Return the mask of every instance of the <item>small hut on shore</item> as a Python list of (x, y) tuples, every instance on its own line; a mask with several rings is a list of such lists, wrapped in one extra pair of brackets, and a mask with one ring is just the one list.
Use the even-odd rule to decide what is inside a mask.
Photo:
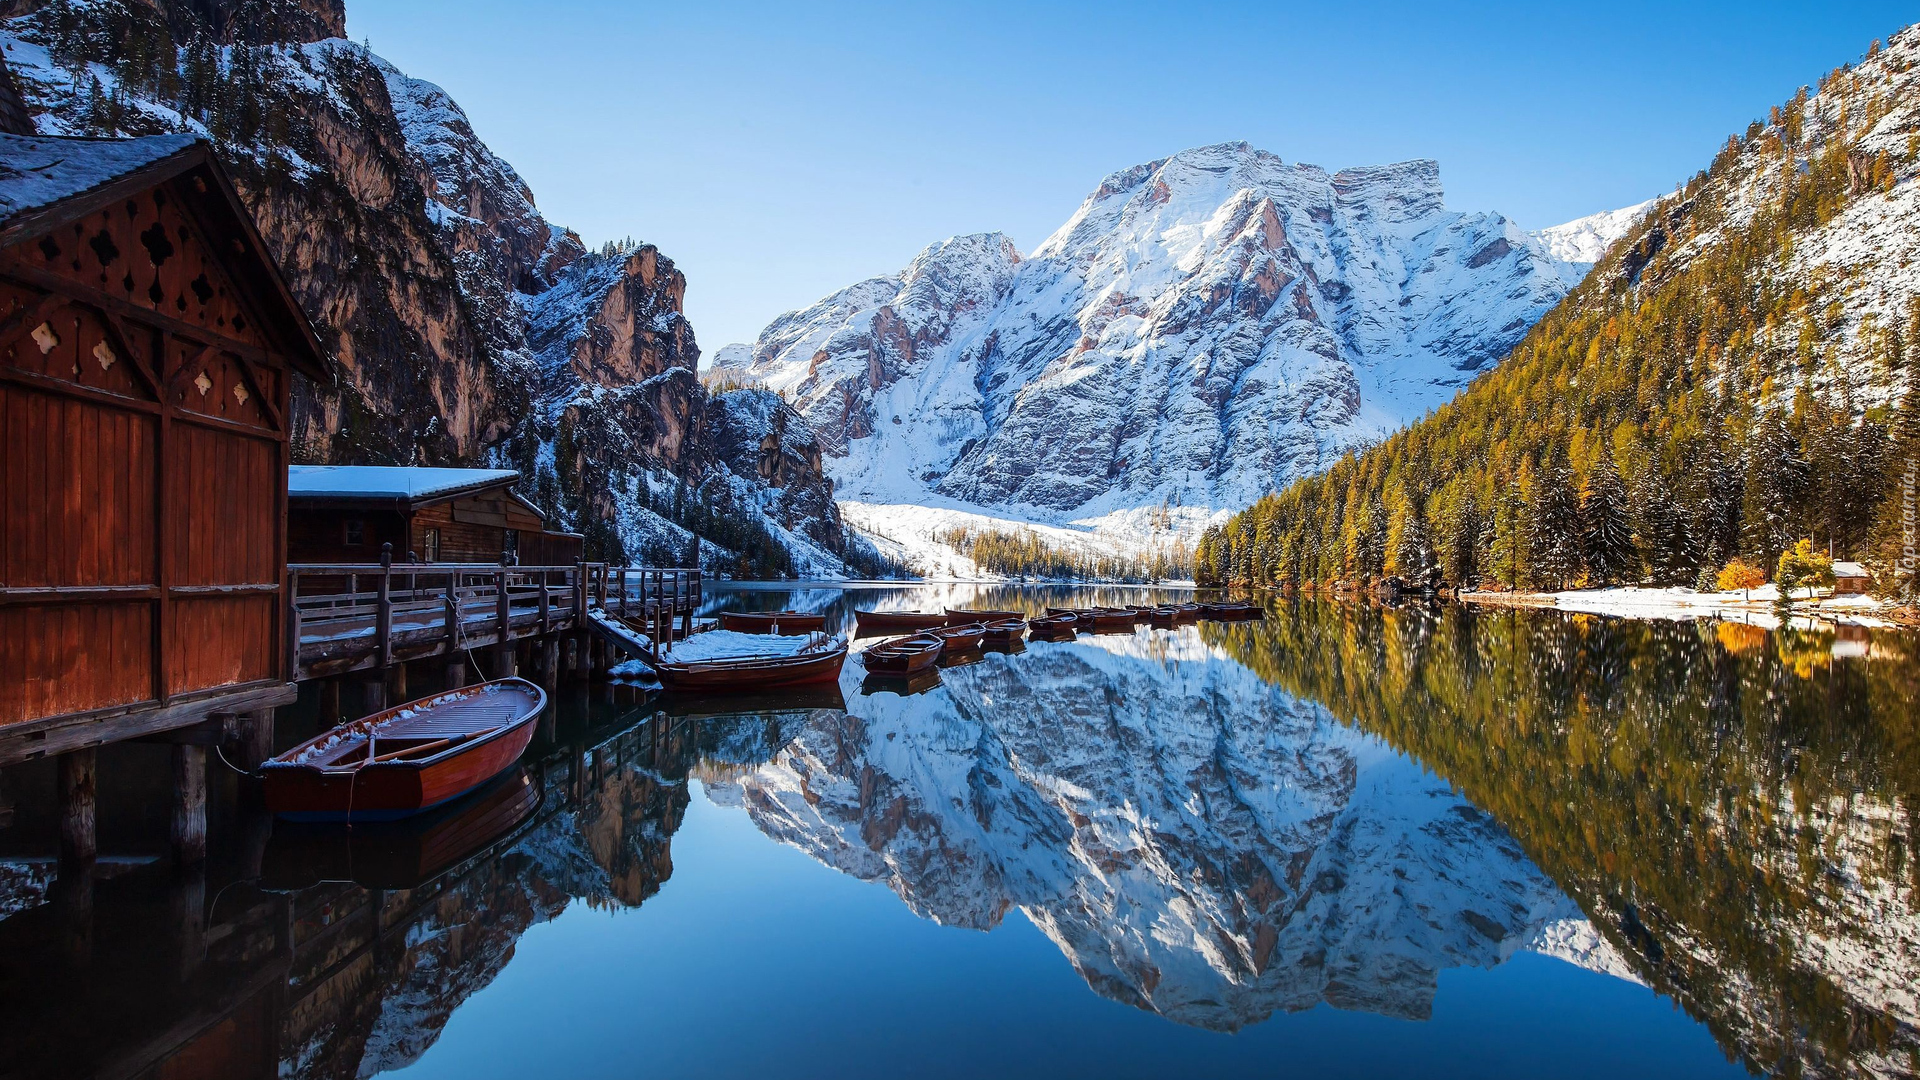
[(208, 144), (187, 135), (91, 140), (0, 133), (0, 444), (6, 447), (0, 493), (0, 732), (0, 765), (195, 725), (211, 716), (269, 709), (290, 699), (283, 609), (289, 394), (294, 374), (326, 378), (322, 348)]
[(548, 529), (538, 509), (510, 490), (520, 477), (515, 470), (417, 467), (347, 466), (294, 466), (290, 472), (290, 561), (297, 563), (371, 563), (379, 561), (384, 546), (389, 544), (395, 562), (477, 562), (551, 566), (572, 564), (582, 556), (582, 536)]

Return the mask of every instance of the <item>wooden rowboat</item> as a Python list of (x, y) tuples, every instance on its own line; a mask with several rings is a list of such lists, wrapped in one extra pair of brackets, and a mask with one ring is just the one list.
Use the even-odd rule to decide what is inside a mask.
[(944, 647), (944, 642), (940, 637), (932, 635), (919, 635), (912, 637), (883, 643), (869, 648), (861, 654), (864, 665), (869, 674), (905, 678), (934, 668)]
[(670, 691), (689, 691), (742, 693), (836, 681), (848, 652), (843, 636), (821, 641), (792, 655), (731, 657), (677, 662), (662, 658), (652, 666), (663, 687)]
[(911, 611), (860, 611), (856, 613), (857, 631), (864, 634), (904, 631), (922, 631), (936, 629), (946, 625), (946, 616), (942, 613)]
[(968, 625), (947, 628), (932, 632), (943, 640), (943, 657), (948, 657), (963, 653), (979, 650), (983, 644), (986, 632), (984, 627), (977, 625)]
[(1028, 624), (1029, 636), (1036, 640), (1069, 640), (1075, 637), (1082, 621), (1079, 616), (1071, 612), (1067, 612), (1030, 620)]
[(1011, 645), (1024, 641), (1026, 626), (1025, 620), (1009, 619), (985, 623), (982, 628), (984, 632), (983, 643), (988, 645), (1003, 646)]
[(1178, 611), (1171, 607), (1162, 607), (1149, 610), (1149, 625), (1156, 628), (1173, 628), (1180, 620)]
[(1177, 616), (1177, 622), (1184, 624), (1197, 622), (1201, 614), (1199, 605), (1190, 603), (1171, 605)]
[(1097, 633), (1122, 633), (1132, 631), (1135, 625), (1135, 614), (1129, 609), (1098, 609), (1082, 615), (1083, 620), (1091, 616), (1093, 630)]
[(1264, 617), (1262, 609), (1257, 605), (1245, 602), (1211, 602), (1198, 605), (1203, 618), (1219, 620), (1245, 620), (1260, 619)]
[(1025, 616), (1023, 612), (980, 609), (946, 609), (946, 626), (957, 626), (1006, 620), (1024, 620)]
[(723, 612), (719, 614), (720, 627), (725, 630), (747, 633), (767, 633), (783, 635), (800, 635), (825, 630), (826, 615), (793, 611), (771, 612)]
[(475, 685), (392, 708), (330, 730), (266, 762), (262, 767), (266, 804), (272, 813), (294, 820), (325, 821), (390, 820), (415, 814), (463, 795), (512, 767), (524, 752), (547, 698), (541, 687), (522, 679), (510, 678)]

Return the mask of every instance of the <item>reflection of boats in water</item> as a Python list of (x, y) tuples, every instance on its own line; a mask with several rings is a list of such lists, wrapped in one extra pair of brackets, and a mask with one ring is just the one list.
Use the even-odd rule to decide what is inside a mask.
[(837, 682), (798, 686), (771, 692), (708, 694), (674, 691), (663, 693), (646, 704), (645, 708), (654, 712), (663, 712), (671, 718), (695, 718), (766, 714), (816, 710), (846, 710), (846, 700)]
[(915, 673), (905, 677), (871, 674), (863, 681), (860, 690), (863, 697), (881, 693), (889, 693), (904, 697), (925, 693), (942, 685), (940, 672), (936, 669)]
[(517, 762), (531, 740), (534, 722), (548, 702), (543, 689), (523, 679), (509, 678), (471, 686), (400, 705), (332, 729), (264, 763), (264, 792), (269, 809), (280, 816), (308, 820), (391, 820), (451, 801), (505, 772)]
[(337, 823), (282, 822), (276, 826), (262, 861), (262, 887), (272, 890), (297, 890), (328, 882), (352, 882), (367, 888), (416, 888), (482, 850), (528, 819), (540, 805), (541, 793), (524, 769), (516, 769), (458, 800), (422, 814), (392, 822), (361, 824), (349, 828)]

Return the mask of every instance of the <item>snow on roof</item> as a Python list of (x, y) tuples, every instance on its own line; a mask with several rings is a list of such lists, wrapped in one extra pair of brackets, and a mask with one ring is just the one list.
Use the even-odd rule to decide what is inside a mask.
[(1860, 563), (1850, 561), (1835, 561), (1832, 566), (1832, 570), (1836, 577), (1867, 577), (1871, 575)]
[(418, 467), (359, 466), (292, 466), (289, 470), (289, 493), (296, 498), (375, 499), (414, 500), (517, 480), (520, 474), (516, 470)]
[(181, 133), (128, 139), (98, 139), (0, 134), (0, 220), (47, 206), (91, 190), (129, 173), (185, 150), (196, 142), (198, 137)]

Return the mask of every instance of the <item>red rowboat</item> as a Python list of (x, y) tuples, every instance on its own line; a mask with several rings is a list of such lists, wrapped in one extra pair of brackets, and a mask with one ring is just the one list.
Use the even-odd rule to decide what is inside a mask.
[(946, 626), (959, 626), (1005, 620), (1024, 620), (1025, 616), (1022, 612), (979, 609), (946, 609)]
[(669, 691), (748, 692), (837, 681), (848, 650), (844, 638), (826, 639), (792, 655), (731, 657), (677, 662), (661, 658), (653, 666), (662, 686)]
[(1071, 612), (1065, 612), (1031, 620), (1028, 624), (1029, 635), (1036, 640), (1070, 640), (1076, 636), (1081, 620), (1079, 616)]
[(824, 630), (826, 615), (794, 611), (770, 612), (723, 612), (719, 614), (721, 629), (747, 633), (767, 633), (783, 635), (800, 635)]
[(1024, 640), (1026, 627), (1025, 621), (1020, 619), (1006, 619), (986, 623), (982, 628), (984, 632), (984, 644), (1003, 646), (1018, 643)]
[(1193, 603), (1170, 605), (1177, 614), (1177, 621), (1183, 624), (1197, 622), (1201, 614), (1200, 606)]
[(1149, 612), (1149, 625), (1158, 628), (1173, 628), (1180, 620), (1179, 613), (1175, 608), (1169, 607), (1153, 608)]
[(972, 625), (951, 627), (932, 632), (943, 640), (943, 656), (952, 656), (960, 653), (978, 650), (983, 643), (986, 632), (984, 626)]
[(1128, 609), (1097, 609), (1082, 616), (1084, 621), (1090, 614), (1094, 631), (1098, 633), (1120, 633), (1129, 632), (1135, 627), (1135, 613)]
[(266, 762), (262, 767), (267, 806), (274, 814), (296, 820), (388, 820), (410, 815), (454, 799), (498, 776), (517, 762), (532, 737), (535, 721), (547, 703), (545, 692), (524, 679), (511, 678), (478, 684), (389, 709), (330, 730)]
[(922, 631), (936, 629), (946, 625), (945, 614), (914, 611), (860, 611), (856, 613), (858, 633), (871, 633), (895, 631)]
[(904, 678), (932, 669), (936, 664), (944, 647), (943, 639), (933, 635), (920, 635), (876, 645), (864, 651), (861, 655), (865, 668), (870, 674)]

